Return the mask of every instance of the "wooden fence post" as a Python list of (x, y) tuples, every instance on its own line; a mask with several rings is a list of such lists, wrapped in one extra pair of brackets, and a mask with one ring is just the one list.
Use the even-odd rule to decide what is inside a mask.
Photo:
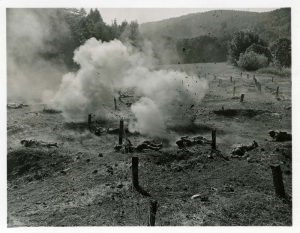
[(276, 93), (276, 97), (279, 97), (279, 86), (277, 86)]
[(216, 148), (216, 129), (213, 129), (212, 132), (212, 138), (211, 145), (211, 149), (215, 150)]
[(158, 204), (156, 200), (151, 200), (150, 203), (149, 221), (149, 226), (155, 226), (155, 221), (157, 209)]
[(139, 190), (140, 186), (139, 188), (138, 173), (138, 168), (139, 158), (135, 156), (136, 157), (132, 157), (132, 177), (133, 187), (138, 190)]
[(117, 104), (115, 96), (114, 98), (114, 105), (116, 111), (117, 109)]
[(273, 178), (273, 182), (275, 190), (276, 195), (282, 198), (285, 198), (286, 196), (282, 175), (282, 171), (280, 167), (280, 165), (271, 165), (272, 172)]
[(240, 101), (241, 102), (245, 101), (244, 100), (244, 98), (245, 94), (241, 94)]
[(89, 130), (91, 130), (92, 116), (92, 114), (88, 114), (88, 126)]
[(122, 145), (123, 143), (123, 139), (124, 125), (124, 120), (122, 119), (120, 120), (119, 135), (119, 145)]

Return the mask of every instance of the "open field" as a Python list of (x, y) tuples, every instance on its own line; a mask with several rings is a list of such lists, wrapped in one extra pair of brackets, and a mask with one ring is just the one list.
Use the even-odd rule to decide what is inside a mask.
[[(115, 152), (114, 147), (118, 141), (118, 134), (104, 134), (97, 136), (88, 130), (87, 123), (79, 124), (65, 123), (61, 113), (51, 113), (43, 112), (43, 105), (34, 104), (17, 109), (8, 109), (7, 135), (8, 151), (8, 226), (72, 226), (147, 225), (150, 199), (155, 199), (159, 202), (155, 225), (173, 225), (292, 225), (292, 201), (281, 199), (275, 196), (270, 165), (274, 163), (281, 164), (286, 192), (292, 196), (292, 142), (274, 142), (268, 133), (269, 129), (291, 132), (291, 78), (244, 72), (241, 77), (241, 71), (225, 63), (209, 63), (205, 64), (195, 64), (164, 66), (165, 69), (179, 69), (191, 74), (195, 73), (208, 81), (209, 87), (203, 101), (193, 107), (197, 110), (195, 123), (189, 127), (175, 127), (169, 132), (177, 139), (183, 136), (202, 136), (210, 140), (212, 128), (217, 130), (217, 148), (223, 156), (216, 153), (211, 154), (210, 144), (192, 146), (184, 150), (179, 149), (175, 142), (165, 143), (160, 151), (147, 150), (139, 153), (127, 153)], [(139, 157), (139, 170), (140, 184), (152, 197), (145, 197), (133, 189), (131, 179), (131, 158), (134, 155)], [(231, 152), (237, 144), (249, 144), (255, 140), (259, 146), (242, 156), (232, 157)], [(24, 139), (33, 139), (58, 143), (58, 148), (54, 147), (23, 147), (20, 142)], [(133, 145), (152, 139), (136, 134), (127, 134)], [(104, 127), (116, 128), (120, 122), (96, 123)], [(213, 112), (222, 109), (231, 111), (225, 116)], [(253, 74), (261, 85), (261, 91), (254, 85)], [(128, 111), (128, 107), (119, 103), (119, 111)], [(201, 198), (190, 199), (194, 194), (200, 194)], [(244, 102), (240, 102), (240, 94), (245, 94)], [(279, 85), (279, 96), (274, 95)], [(234, 99), (233, 94), (234, 81), (236, 87)], [(125, 118), (125, 125), (129, 122)]]

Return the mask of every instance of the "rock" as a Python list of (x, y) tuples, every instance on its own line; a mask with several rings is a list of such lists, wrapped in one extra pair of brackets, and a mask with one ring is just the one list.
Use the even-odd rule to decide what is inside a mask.
[(103, 155), (104, 154), (100, 153), (99, 152), (98, 157), (103, 157)]
[(87, 160), (86, 158), (86, 162), (89, 163), (90, 161), (89, 157)]
[(95, 174), (98, 173), (98, 170), (95, 170), (91, 173)]

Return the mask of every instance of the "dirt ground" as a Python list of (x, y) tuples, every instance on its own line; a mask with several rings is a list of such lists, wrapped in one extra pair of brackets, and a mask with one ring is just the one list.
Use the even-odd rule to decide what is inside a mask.
[[(144, 226), (148, 224), (150, 199), (158, 200), (158, 209), (156, 217), (156, 225), (166, 226), (171, 225), (196, 225), (200, 226), (231, 225), (292, 225), (292, 203), (287, 199), (281, 199), (275, 196), (270, 165), (274, 163), (280, 164), (282, 169), (286, 193), (292, 196), (292, 142), (275, 142), (268, 134), (269, 129), (291, 132), (291, 78), (243, 72), (225, 63), (199, 64), (168, 66), (163, 68), (184, 70), (188, 73), (195, 73), (208, 80), (209, 88), (202, 102), (194, 107), (198, 110), (195, 124), (189, 127), (176, 127), (172, 132), (178, 140), (181, 136), (203, 136), (210, 140), (212, 128), (217, 130), (217, 148), (222, 154), (211, 154), (210, 144), (191, 146), (181, 151), (173, 141), (168, 145), (164, 144), (160, 151), (147, 150), (139, 153), (127, 153), (115, 152), (114, 147), (118, 141), (118, 134), (103, 133), (99, 137), (89, 131), (86, 123), (80, 124), (65, 123), (61, 113), (51, 113), (43, 112), (43, 105), (34, 104), (17, 109), (8, 109), (7, 135), (8, 151), (7, 159), (8, 181), (8, 227), (27, 226), (115, 226), (131, 225)], [(152, 197), (145, 197), (133, 189), (131, 178), (131, 156), (139, 156), (139, 183)], [(248, 152), (243, 156), (231, 157), (231, 150), (238, 144), (249, 144), (256, 140), (258, 147)], [(58, 143), (58, 147), (25, 147), (19, 142), (23, 139), (32, 139)], [(134, 145), (152, 139), (136, 134), (127, 135)], [(222, 109), (232, 109), (228, 115), (219, 115), (213, 112)], [(261, 85), (261, 94), (254, 84), (253, 74)], [(118, 122), (108, 122), (105, 127), (118, 127)], [(244, 102), (240, 102), (241, 93), (245, 94)], [(279, 98), (274, 94), (279, 85)], [(193, 194), (200, 194), (199, 198), (192, 199)], [(234, 81), (236, 88), (235, 98), (233, 98)], [(129, 107), (119, 105), (121, 110)], [(229, 76), (233, 77), (232, 83)]]

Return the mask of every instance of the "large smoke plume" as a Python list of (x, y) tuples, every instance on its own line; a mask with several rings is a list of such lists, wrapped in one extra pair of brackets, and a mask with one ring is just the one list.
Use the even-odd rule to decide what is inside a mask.
[(41, 99), (42, 92), (46, 89), (52, 90), (57, 89), (60, 83), (62, 75), (67, 72), (63, 62), (58, 59), (49, 59), (44, 56), (46, 54), (50, 55), (54, 53), (58, 53), (62, 54), (62, 51), (57, 51), (58, 47), (48, 42), (54, 41), (68, 36), (70, 32), (68, 27), (64, 20), (61, 18), (57, 9), (7, 9), (7, 70), (8, 98), (14, 100), (28, 101)]
[(97, 41), (96, 39), (91, 38), (75, 51), (74, 60), (81, 68), (75, 73), (69, 73), (63, 76), (59, 90), (53, 95), (52, 104), (63, 111), (64, 117), (69, 121), (81, 121), (86, 119), (88, 113), (94, 113), (102, 118), (110, 118), (114, 115), (113, 110), (113, 98), (118, 95), (120, 89), (134, 89), (135, 95), (140, 97), (131, 107), (131, 111), (134, 115), (135, 119), (130, 121), (129, 126), (129, 130), (156, 137), (165, 137), (166, 130), (169, 126), (179, 124), (188, 124), (193, 120), (194, 106), (200, 102), (204, 95), (207, 88), (207, 82), (195, 76), (189, 76), (185, 73), (172, 70), (163, 69), (159, 70), (155, 69), (155, 60), (152, 55), (151, 45), (146, 42), (143, 51), (138, 50), (117, 40), (106, 42)]

